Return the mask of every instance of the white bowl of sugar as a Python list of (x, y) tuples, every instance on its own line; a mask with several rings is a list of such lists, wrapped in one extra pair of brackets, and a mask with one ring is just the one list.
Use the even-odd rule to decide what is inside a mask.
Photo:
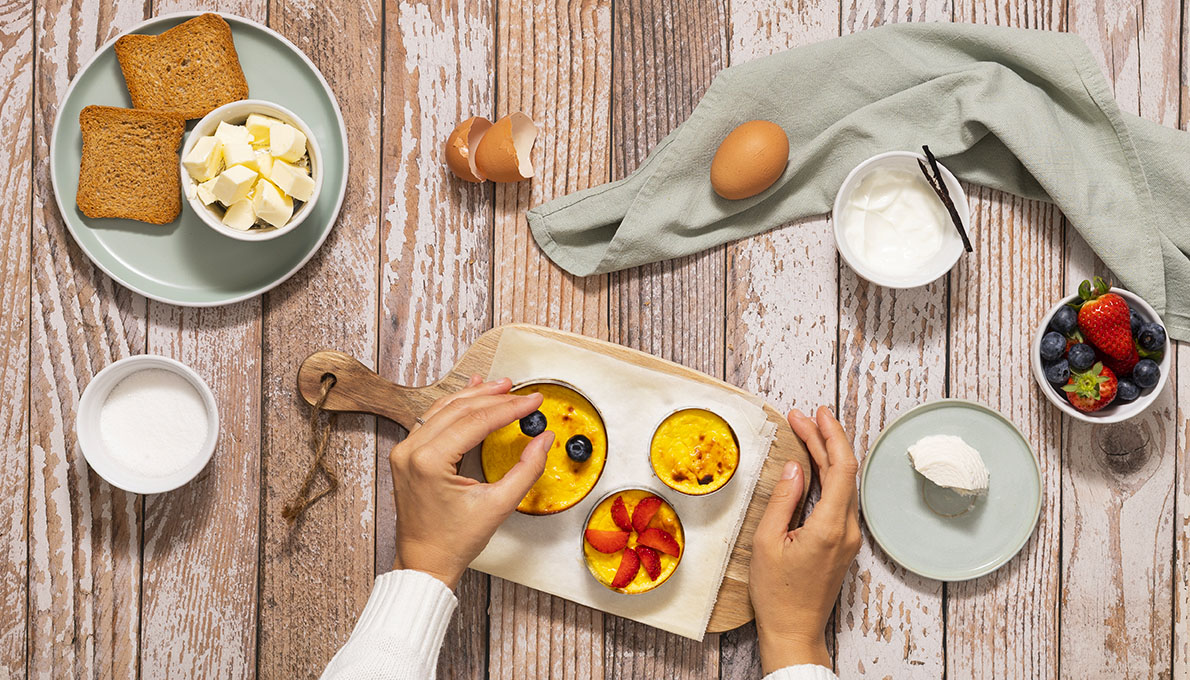
[(119, 360), (100, 371), (87, 386), (79, 402), (76, 424), (79, 445), (89, 466), (110, 484), (126, 491), (143, 494), (160, 493), (178, 488), (193, 479), (208, 463), (215, 449), (219, 428), (217, 405), (209, 386), (192, 369), (172, 359), (154, 355), (138, 355)]

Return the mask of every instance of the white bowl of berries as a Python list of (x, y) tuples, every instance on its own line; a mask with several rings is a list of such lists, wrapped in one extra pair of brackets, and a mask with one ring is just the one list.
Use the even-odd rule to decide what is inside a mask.
[(1060, 410), (1076, 419), (1092, 423), (1117, 423), (1134, 417), (1147, 409), (1165, 387), (1171, 367), (1170, 342), (1155, 310), (1137, 295), (1119, 288), (1112, 288), (1098, 276), (1092, 281), (1084, 281), (1077, 295), (1059, 301), (1043, 318), (1031, 348), (1032, 371), (1043, 393)]

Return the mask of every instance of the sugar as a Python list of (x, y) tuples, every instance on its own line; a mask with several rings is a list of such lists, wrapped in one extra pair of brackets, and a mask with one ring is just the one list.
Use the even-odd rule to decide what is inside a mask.
[(204, 399), (187, 379), (171, 371), (162, 369), (149, 369), (136, 372), (121, 380), (109, 393), (100, 410), (100, 433), (105, 448), (113, 459), (137, 474), (150, 477), (163, 477), (180, 470), (201, 453), (209, 431), (209, 419)]

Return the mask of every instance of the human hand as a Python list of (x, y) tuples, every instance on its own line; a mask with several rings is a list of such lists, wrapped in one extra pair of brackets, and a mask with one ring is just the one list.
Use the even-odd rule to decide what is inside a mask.
[(754, 534), (749, 589), (756, 616), (763, 673), (798, 664), (816, 664), (830, 668), (831, 662), (825, 642), (825, 626), (839, 594), (846, 571), (860, 549), (862, 537), (858, 522), (856, 479), (858, 463), (842, 427), (826, 407), (818, 408), (817, 423), (794, 408), (787, 420), (809, 449), (822, 486), (821, 498), (801, 527), (791, 531), (788, 527), (806, 484), (804, 471), (793, 461), (787, 463)]
[(479, 376), (472, 376), (468, 387), (435, 402), (422, 418), (425, 423), (412, 429), (408, 437), (393, 448), (390, 457), (396, 507), (397, 525), (395, 569), (414, 569), (433, 575), (453, 589), (472, 560), (482, 551), (499, 525), (514, 509), (542, 474), (554, 435), (549, 430), (532, 439), (522, 453), (521, 458), (498, 482), (487, 484), (458, 474), (458, 463), (467, 452), (479, 445), (488, 434), (539, 409), (544, 398), (539, 394), (520, 396), (509, 394), (511, 383), (508, 379), (484, 383)]

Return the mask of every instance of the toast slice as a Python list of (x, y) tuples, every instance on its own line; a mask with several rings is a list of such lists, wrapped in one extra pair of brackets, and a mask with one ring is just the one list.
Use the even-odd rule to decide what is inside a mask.
[(230, 27), (220, 15), (207, 13), (188, 20), (156, 36), (131, 34), (118, 38), (114, 47), (134, 108), (178, 114), (187, 119), (200, 118), (222, 104), (248, 98), (248, 86), (234, 44)]
[(82, 156), (76, 202), (82, 213), (89, 218), (124, 218), (156, 224), (166, 224), (175, 220), (182, 209), (178, 150), (185, 130), (185, 120), (178, 116), (149, 111), (102, 106), (87, 106), (79, 113), (82, 135)]

